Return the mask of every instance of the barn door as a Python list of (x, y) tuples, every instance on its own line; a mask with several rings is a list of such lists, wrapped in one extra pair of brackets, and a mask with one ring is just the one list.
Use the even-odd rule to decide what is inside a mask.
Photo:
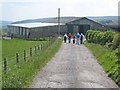
[(82, 33), (84, 34), (88, 31), (86, 30), (90, 30), (90, 25), (79, 25), (79, 33)]
[(84, 33), (84, 25), (79, 25), (79, 33)]

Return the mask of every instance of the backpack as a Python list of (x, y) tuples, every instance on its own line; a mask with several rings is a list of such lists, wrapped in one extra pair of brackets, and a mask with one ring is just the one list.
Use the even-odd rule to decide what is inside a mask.
[(78, 34), (75, 36), (78, 38), (81, 36)]

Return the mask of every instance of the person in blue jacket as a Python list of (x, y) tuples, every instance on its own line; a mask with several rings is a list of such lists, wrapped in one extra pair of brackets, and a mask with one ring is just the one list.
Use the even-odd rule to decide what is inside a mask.
[(80, 34), (78, 32), (76, 35), (76, 44), (79, 45), (80, 41), (79, 43)]

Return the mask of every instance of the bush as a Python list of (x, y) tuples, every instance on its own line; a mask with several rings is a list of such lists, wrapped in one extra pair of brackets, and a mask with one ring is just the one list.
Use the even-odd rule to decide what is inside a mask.
[(88, 30), (86, 34), (86, 40), (89, 42), (91, 42), (92, 32), (92, 30)]
[(120, 43), (120, 33), (116, 33), (115, 35), (112, 43), (114, 44), (112, 44), (112, 48), (114, 51), (117, 47), (118, 49), (118, 47)]
[(92, 42), (94, 43), (98, 43), (98, 34), (101, 32), (99, 31), (95, 31), (93, 32), (93, 36), (92, 40), (93, 38)]
[(112, 43), (113, 39), (115, 33), (114, 32), (110, 30), (110, 31), (103, 32), (96, 30), (88, 30), (86, 34), (86, 40), (90, 43), (94, 43), (104, 45), (110, 43)]

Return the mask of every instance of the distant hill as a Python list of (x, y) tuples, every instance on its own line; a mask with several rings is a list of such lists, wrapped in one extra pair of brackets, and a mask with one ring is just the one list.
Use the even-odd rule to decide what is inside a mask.
[[(100, 17), (86, 17), (88, 18), (102, 24), (107, 25), (118, 25), (118, 16), (102, 16)], [(32, 23), (36, 22), (49, 23), (57, 23), (58, 21), (57, 17), (53, 17), (49, 18), (45, 18), (35, 19), (31, 19), (20, 21), (14, 22), (14, 24), (23, 23)], [(76, 20), (82, 17), (73, 17), (75, 16), (71, 17), (67, 16), (69, 17), (61, 17), (60, 20), (61, 23), (66, 23), (71, 21)]]
[[(101, 17), (88, 17), (88, 18), (93, 20), (104, 25), (111, 27), (112, 29), (119, 30), (120, 28), (120, 24), (118, 22), (118, 16), (105, 16)], [(119, 18), (120, 20), (120, 17)]]
[(106, 25), (118, 25), (118, 16), (105, 16), (101, 17), (88, 17), (88, 18), (93, 20), (99, 23)]
[(7, 25), (12, 23), (12, 21), (0, 21), (0, 30), (1, 28), (6, 29), (7, 27)]

